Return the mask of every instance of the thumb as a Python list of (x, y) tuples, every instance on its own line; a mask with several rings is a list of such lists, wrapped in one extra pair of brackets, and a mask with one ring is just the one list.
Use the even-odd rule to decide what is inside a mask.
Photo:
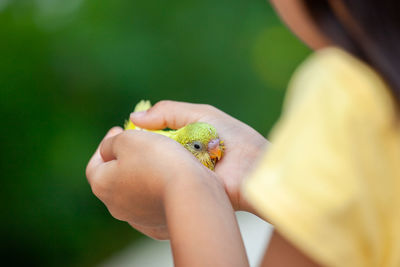
[(210, 112), (212, 107), (208, 105), (198, 104), (193, 104), (189, 103), (172, 101), (165, 100), (157, 103), (150, 109), (146, 111), (139, 112), (135, 112), (131, 114), (130, 118), (133, 123), (141, 128), (156, 130), (159, 129), (163, 129), (167, 127), (173, 129), (178, 129), (190, 123), (196, 122), (206, 115)]

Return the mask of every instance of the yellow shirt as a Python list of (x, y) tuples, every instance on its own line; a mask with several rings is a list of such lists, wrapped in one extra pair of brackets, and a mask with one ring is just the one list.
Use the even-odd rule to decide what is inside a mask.
[(324, 266), (400, 266), (400, 126), (395, 103), (386, 85), (378, 75), (365, 64), (340, 49), (331, 47), (314, 53), (297, 71), (291, 81), (282, 116), (272, 132), (271, 139), (272, 145), (261, 159), (257, 167), (245, 182), (243, 190), (246, 197), (263, 216), (272, 222), (280, 233), (306, 254)]

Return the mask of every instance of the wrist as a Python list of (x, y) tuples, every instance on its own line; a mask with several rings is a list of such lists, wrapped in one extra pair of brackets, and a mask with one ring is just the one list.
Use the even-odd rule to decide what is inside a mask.
[(245, 159), (243, 160), (244, 164), (241, 167), (242, 172), (240, 173), (241, 177), (237, 190), (235, 202), (236, 206), (235, 210), (248, 212), (252, 213), (256, 212), (254, 208), (250, 202), (246, 199), (243, 190), (243, 183), (247, 178), (252, 169), (256, 168), (257, 163), (260, 157), (269, 147), (270, 143), (266, 138), (260, 137), (256, 143), (253, 143), (247, 147), (246, 151), (242, 153)]
[(226, 193), (223, 185), (216, 175), (211, 171), (200, 166), (199, 169), (201, 170), (192, 171), (188, 173), (184, 174), (184, 171), (179, 175), (175, 176), (172, 180), (167, 183), (163, 201), (165, 206), (171, 199), (179, 198), (181, 199), (190, 198), (195, 195), (208, 195), (212, 194), (219, 195), (226, 195)]
[(192, 207), (191, 212), (195, 212), (195, 206), (205, 206), (204, 202), (213, 203), (220, 205), (234, 212), (222, 182), (218, 178), (215, 173), (201, 166), (200, 171), (196, 172), (192, 171), (189, 175), (181, 175), (169, 183), (166, 188), (163, 201), (164, 205), (165, 214), (167, 218), (173, 216), (177, 210), (187, 207)]
[(170, 242), (174, 257), (174, 262), (176, 266), (215, 266), (223, 263), (227, 266), (244, 266), (248, 265), (244, 247), (241, 238), (234, 211), (223, 186), (216, 175), (203, 167), (206, 171), (195, 174), (192, 172), (190, 176), (180, 177), (171, 182), (166, 191), (165, 198), (165, 211)]

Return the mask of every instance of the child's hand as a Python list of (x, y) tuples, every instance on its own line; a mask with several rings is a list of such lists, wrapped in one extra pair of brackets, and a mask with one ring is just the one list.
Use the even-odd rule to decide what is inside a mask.
[(200, 104), (194, 104), (171, 101), (161, 101), (146, 112), (134, 113), (131, 116), (131, 120), (137, 125), (142, 128), (151, 129), (162, 129), (166, 127), (177, 129), (191, 123), (199, 121), (208, 123), (216, 127), (222, 141), (224, 141), (225, 148), (225, 152), (222, 160), (217, 163), (215, 170), (218, 176), (222, 178), (231, 202), (235, 210), (244, 210), (254, 212), (254, 211), (241, 195), (240, 186), (244, 177), (248, 170), (256, 160), (261, 151), (265, 148), (268, 143), (266, 139), (253, 129), (247, 125), (237, 120), (212, 106)]
[(164, 203), (168, 190), (172, 186), (176, 186), (178, 182), (182, 181), (186, 184), (196, 177), (207, 175), (217, 181), (215, 174), (202, 166), (193, 155), (172, 139), (157, 134), (141, 131), (124, 131), (120, 128), (113, 128), (106, 136), (88, 164), (86, 174), (94, 194), (105, 204), (112, 215), (116, 218), (127, 222), (140, 231), (156, 239), (165, 239), (169, 237), (166, 226), (165, 209)]

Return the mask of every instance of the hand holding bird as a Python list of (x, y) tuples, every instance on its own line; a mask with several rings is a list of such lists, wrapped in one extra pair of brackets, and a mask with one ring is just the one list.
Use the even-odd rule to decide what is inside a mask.
[[(134, 112), (129, 119), (138, 127), (155, 130), (158, 134), (142, 131), (124, 131), (120, 128), (113, 128), (100, 145), (87, 166), (87, 177), (95, 195), (105, 203), (111, 213), (115, 218), (129, 222), (133, 227), (151, 237), (158, 239), (168, 239), (168, 230), (166, 226), (163, 197), (176, 186), (196, 190), (197, 186), (203, 186), (210, 183), (224, 188), (234, 209), (239, 210), (244, 210), (256, 213), (241, 195), (240, 186), (245, 175), (267, 143), (266, 139), (250, 127), (209, 105), (193, 104), (169, 101), (161, 101), (149, 110), (144, 112)], [(217, 139), (224, 140), (225, 149), (223, 158), (215, 165), (215, 173), (201, 166), (194, 157), (190, 157), (190, 153), (179, 144), (156, 131), (164, 128), (177, 129), (199, 122), (214, 125), (219, 134)], [(208, 142), (216, 139), (216, 135), (212, 135)], [(192, 142), (181, 142), (181, 144), (187, 144)]]
[(148, 129), (163, 129), (167, 127), (173, 129), (178, 129), (192, 123), (200, 122), (204, 122), (214, 126), (219, 134), (220, 140), (224, 140), (224, 155), (220, 162), (216, 165), (215, 170), (216, 174), (222, 179), (231, 202), (235, 210), (243, 210), (257, 213), (242, 196), (240, 189), (242, 181), (249, 170), (255, 162), (258, 156), (268, 145), (268, 141), (261, 135), (251, 127), (214, 107), (206, 104), (196, 104), (172, 101), (162, 101), (157, 103), (150, 109), (144, 112), (135, 112), (131, 114), (130, 120), (140, 127)]
[(124, 131), (118, 126), (110, 130), (89, 162), (86, 171), (86, 175), (93, 192), (106, 206), (113, 217), (120, 220), (128, 222), (133, 227), (147, 235), (157, 239), (165, 239), (169, 237), (166, 220), (166, 207), (179, 188), (193, 192), (200, 188), (211, 185), (211, 188), (220, 188), (219, 192), (223, 192), (226, 197), (223, 185), (216, 177), (215, 173), (201, 165), (187, 150), (174, 140), (158, 134), (142, 131)]
[[(221, 141), (215, 128), (210, 124), (202, 122), (194, 122), (187, 125), (185, 125), (181, 128), (176, 130), (153, 130), (152, 132), (166, 136), (176, 141), (182, 145), (196, 157), (203, 165), (212, 170), (214, 170), (217, 161), (221, 159), (224, 151), (223, 141)], [(151, 108), (150, 102), (142, 100), (135, 106), (134, 112), (144, 112)], [(125, 130), (142, 130), (149, 131), (138, 127), (131, 122), (133, 121), (127, 120), (124, 126)]]

